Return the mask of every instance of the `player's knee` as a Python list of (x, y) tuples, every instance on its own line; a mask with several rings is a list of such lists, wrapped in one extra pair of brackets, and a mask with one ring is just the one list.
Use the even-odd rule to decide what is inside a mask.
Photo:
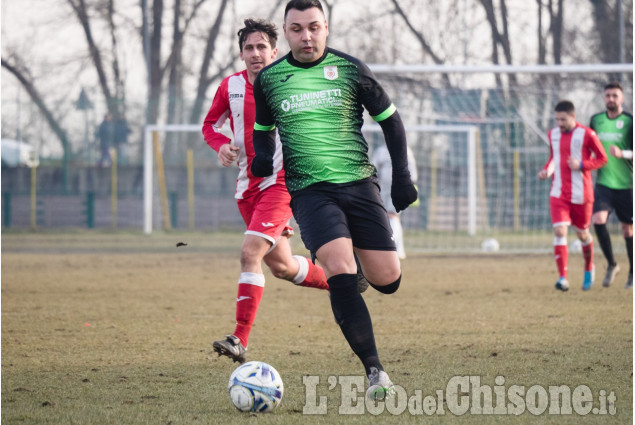
[(289, 280), (290, 276), (289, 275), (289, 271), (288, 267), (284, 264), (280, 263), (277, 263), (269, 265), (269, 267), (273, 275), (274, 276), (279, 279), (284, 279)]
[(395, 281), (387, 285), (382, 286), (376, 285), (370, 282), (369, 283), (373, 288), (380, 292), (384, 294), (390, 294), (395, 293), (398, 289), (400, 285), (401, 279), (401, 274)]
[(264, 259), (264, 262), (271, 272), (273, 276), (279, 279), (289, 280), (294, 276), (290, 274), (290, 264), (287, 262), (277, 257), (270, 257), (266, 256)]
[(590, 235), (590, 233), (588, 229), (579, 229), (581, 230), (576, 230), (577, 237), (582, 241), (584, 241), (588, 239)]
[(554, 228), (554, 235), (557, 237), (566, 237), (567, 235), (567, 227), (563, 226), (559, 226)]
[(248, 249), (244, 249), (241, 251), (240, 262), (242, 268), (248, 267), (253, 267), (260, 264), (262, 260), (261, 256), (258, 255), (258, 253)]

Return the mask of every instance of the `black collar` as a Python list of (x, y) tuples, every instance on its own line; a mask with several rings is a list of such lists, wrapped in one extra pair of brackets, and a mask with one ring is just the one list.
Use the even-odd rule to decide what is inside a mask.
[(298, 61), (293, 56), (291, 51), (287, 55), (287, 61), (293, 66), (306, 69), (313, 67), (320, 64), (325, 58), (329, 52), (329, 48), (326, 46), (323, 55), (318, 59), (316, 61), (307, 63)]

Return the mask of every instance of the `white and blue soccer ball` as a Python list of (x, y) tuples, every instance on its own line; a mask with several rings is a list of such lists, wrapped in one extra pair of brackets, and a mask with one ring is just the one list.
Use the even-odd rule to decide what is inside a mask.
[(251, 361), (243, 364), (234, 370), (230, 377), (228, 385), (228, 389), (231, 401), (238, 410), (245, 412), (256, 412), (260, 413), (273, 411), (280, 404), (283, 394), (284, 388), (282, 379), (276, 369), (267, 363), (256, 361)]
[(487, 238), (482, 242), (481, 247), (482, 251), (487, 252), (498, 252), (500, 248), (499, 242), (494, 238)]
[(569, 251), (573, 253), (579, 253), (583, 251), (582, 244), (580, 240), (579, 239), (575, 239), (570, 245), (569, 247)]

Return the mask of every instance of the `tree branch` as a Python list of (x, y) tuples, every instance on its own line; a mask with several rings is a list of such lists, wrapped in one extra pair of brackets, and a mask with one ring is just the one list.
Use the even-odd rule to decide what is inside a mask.
[(44, 117), (53, 132), (61, 142), (64, 154), (64, 160), (67, 165), (70, 154), (70, 148), (67, 135), (57, 119), (54, 116), (51, 110), (46, 104), (43, 98), (35, 86), (33, 82), (28, 76), (28, 70), (21, 70), (18, 65), (11, 64), (8, 60), (3, 57), (1, 59), (1, 66), (14, 75), (24, 88), (32, 100), (36, 105)]
[(108, 109), (112, 114), (116, 113), (116, 106), (114, 103), (110, 88), (109, 88), (100, 51), (94, 41), (90, 24), (90, 20), (87, 13), (85, 2), (84, 0), (77, 0), (77, 4), (72, 0), (66, 0), (70, 4), (84, 31), (85, 36), (89, 49), (89, 53), (91, 57), (97, 73), (100, 86), (105, 97)]

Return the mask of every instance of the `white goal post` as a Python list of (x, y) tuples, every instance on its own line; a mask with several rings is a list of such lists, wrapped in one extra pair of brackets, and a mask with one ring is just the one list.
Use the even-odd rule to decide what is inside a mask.
[(153, 227), (153, 175), (154, 161), (153, 138), (152, 136), (154, 132), (201, 132), (202, 125), (186, 124), (170, 124), (168, 125), (146, 125), (144, 128), (144, 152), (143, 195), (143, 203), (144, 207), (143, 222), (143, 229), (144, 233), (148, 234), (152, 233)]
[(568, 74), (575, 73), (632, 73), (635, 66), (631, 63), (617, 64), (588, 64), (532, 65), (429, 65), (418, 64), (404, 65), (380, 64), (371, 64), (367, 66), (376, 74), (431, 73), (497, 73), (501, 74), (510, 73), (553, 74), (564, 73)]

